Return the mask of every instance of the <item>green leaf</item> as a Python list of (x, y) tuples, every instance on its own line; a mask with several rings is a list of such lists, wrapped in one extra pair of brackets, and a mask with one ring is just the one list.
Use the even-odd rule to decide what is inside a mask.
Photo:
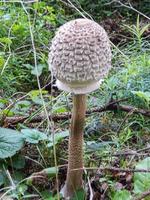
[(25, 174), (23, 170), (14, 170), (14, 171), (11, 175), (12, 178), (15, 184), (17, 184), (25, 178)]
[(0, 70), (4, 65), (5, 64), (5, 60), (1, 55), (0, 57)]
[(15, 155), (12, 159), (11, 161), (13, 168), (20, 169), (24, 168), (25, 164), (25, 158), (21, 155)]
[(132, 199), (131, 196), (130, 192), (126, 190), (120, 190), (118, 191), (117, 191), (112, 199), (113, 200), (131, 200)]
[(139, 35), (140, 31), (140, 21), (139, 16), (138, 14), (136, 26), (135, 30), (136, 30)]
[(46, 140), (47, 139), (47, 135), (45, 133), (41, 132), (36, 129), (22, 129), (21, 131), (23, 134), (24, 139), (25, 137), (25, 141), (33, 144), (37, 144), (39, 141)]
[(10, 45), (12, 42), (13, 41), (9, 38), (5, 37), (1, 38), (0, 37), (0, 42), (5, 44)]
[(11, 15), (9, 14), (5, 14), (4, 16), (3, 14), (3, 19), (6, 20), (10, 20), (11, 19)]
[[(29, 95), (34, 103), (36, 104), (43, 105), (43, 102), (40, 96), (40, 90), (33, 90), (29, 92)], [(48, 93), (48, 91), (44, 90), (41, 91), (43, 95)]]
[(5, 109), (1, 111), (3, 114), (9, 117), (14, 116), (14, 112), (12, 112), (12, 111), (8, 109)]
[(48, 175), (49, 178), (54, 177), (56, 174), (58, 170), (56, 167), (49, 167), (51, 168), (46, 168), (43, 170), (44, 174), (45, 172), (47, 176)]
[(119, 82), (118, 78), (113, 76), (114, 77), (112, 77), (107, 80), (106, 81), (107, 86), (110, 90), (114, 90), (117, 86)]
[[(69, 131), (61, 131), (63, 132), (56, 133), (54, 136), (55, 140), (55, 144), (56, 144), (62, 141), (62, 139), (69, 136)], [(52, 134), (49, 139), (50, 142), (49, 142), (47, 146), (50, 147), (54, 146), (53, 145), (53, 139)]]
[(42, 101), (41, 97), (37, 96), (37, 97), (32, 98), (32, 100), (35, 104), (39, 105), (43, 105), (43, 99)]
[(18, 189), (18, 193), (24, 195), (28, 188), (27, 185), (23, 184), (20, 184), (17, 189)]
[(30, 64), (23, 64), (23, 66), (24, 66), (28, 69), (32, 70), (33, 68), (34, 67)]
[(53, 193), (47, 190), (41, 192), (42, 198), (42, 199), (47, 200), (57, 200), (58, 198), (56, 194), (54, 197)]
[[(32, 98), (36, 97), (40, 95), (40, 90), (32, 90), (29, 92), (29, 96)], [(48, 91), (44, 90), (41, 91), (43, 95), (48, 93)]]
[(35, 68), (31, 70), (31, 74), (35, 75), (39, 77), (42, 73), (43, 69), (45, 66), (44, 64), (40, 64), (36, 66), (38, 67), (36, 68), (35, 66)]
[(55, 141), (58, 142), (62, 140), (64, 138), (69, 136), (69, 131), (62, 131), (60, 132), (55, 134)]
[(0, 186), (2, 186), (5, 182), (5, 178), (3, 174), (4, 173), (0, 171)]
[(0, 128), (0, 158), (5, 158), (13, 156), (15, 153), (21, 149), (24, 143), (24, 141), (22, 135), (21, 136), (20, 132), (10, 129), (2, 128)]
[(0, 109), (4, 108), (5, 105), (4, 104), (0, 102)]
[(147, 31), (150, 25), (150, 24), (145, 25), (140, 31), (140, 33), (142, 36), (144, 32)]
[[(139, 193), (141, 193), (149, 189), (150, 187), (150, 173), (137, 172), (135, 173), (134, 174), (134, 192), (138, 194)], [(138, 163), (136, 166), (136, 169), (141, 169), (150, 170), (150, 157), (148, 157)]]
[(62, 113), (67, 112), (67, 109), (63, 106), (55, 108), (54, 107), (53, 113)]
[(20, 114), (25, 115), (26, 115), (28, 110), (30, 109), (31, 102), (29, 101), (20, 101), (18, 102), (17, 102), (13, 108), (10, 110), (13, 112), (17, 115), (17, 114), (22, 115)]
[(25, 30), (25, 24), (14, 24), (12, 28), (12, 32), (15, 34), (19, 33), (20, 34), (24, 32)]
[(131, 92), (136, 95), (142, 99), (148, 102), (150, 101), (150, 92), (134, 91)]
[(32, 185), (34, 179), (34, 175), (35, 177), (38, 176), (38, 174), (42, 176), (46, 176), (45, 175), (50, 178), (51, 178), (55, 177), (57, 172), (58, 172), (58, 168), (56, 167), (49, 167), (51, 168), (46, 168), (36, 174), (31, 175), (33, 176), (28, 177), (27, 182), (28, 185)]
[(73, 200), (85, 200), (86, 193), (85, 192), (83, 189), (79, 189), (81, 190), (76, 191), (74, 197), (70, 199)]
[(24, 100), (25, 101), (20, 101), (16, 103), (17, 106), (24, 107), (29, 107), (31, 103), (30, 101)]
[(107, 141), (109, 142), (100, 142), (90, 141), (86, 141), (86, 148), (88, 152), (98, 151), (105, 147), (112, 145), (117, 145), (117, 142)]
[(8, 102), (8, 100), (3, 98), (4, 99), (0, 99), (0, 103), (7, 104)]

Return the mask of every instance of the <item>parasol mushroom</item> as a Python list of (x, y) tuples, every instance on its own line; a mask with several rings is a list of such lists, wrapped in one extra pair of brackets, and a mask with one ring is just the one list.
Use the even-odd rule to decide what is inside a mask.
[(73, 93), (73, 107), (72, 114), (70, 135), (69, 140), (69, 155), (68, 162), (67, 177), (65, 185), (63, 188), (63, 195), (66, 199), (70, 199), (75, 193), (79, 189), (83, 189), (82, 173), (83, 175), (83, 130), (85, 121), (86, 103), (86, 94), (98, 89), (100, 84), (102, 80), (107, 74), (111, 66), (111, 53), (109, 41), (108, 37), (104, 29), (97, 23), (88, 19), (76, 19), (66, 23), (59, 28), (55, 36), (52, 41), (49, 56), (49, 66), (52, 73), (56, 78), (56, 84), (59, 89), (69, 92)]

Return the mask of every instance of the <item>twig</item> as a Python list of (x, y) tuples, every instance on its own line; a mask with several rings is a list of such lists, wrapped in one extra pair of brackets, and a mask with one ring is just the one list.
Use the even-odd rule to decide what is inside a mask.
[(87, 18), (86, 17), (74, 4), (69, 0), (66, 1), (80, 14), (83, 18)]
[(150, 156), (150, 153), (139, 153), (135, 151), (129, 151), (131, 152), (128, 151), (126, 152), (118, 152), (114, 154), (112, 154), (110, 155), (116, 157), (121, 156)]
[(146, 15), (136, 9), (132, 6), (130, 2), (129, 1), (129, 6), (125, 4), (124, 4), (120, 1), (115, 1), (118, 3), (124, 7), (125, 7), (134, 11), (141, 15), (149, 20), (150, 20), (150, 18)]
[(1, 71), (1, 75), (3, 75), (5, 69), (12, 55), (11, 53), (10, 53)]
[(13, 1), (15, 0), (6, 0), (4, 1), (0, 1), (0, 3), (19, 3), (23, 2), (24, 4), (33, 3), (34, 3), (38, 2), (38, 0), (34, 0), (24, 1), (19, 0), (21, 1), (17, 0)]
[(117, 3), (124, 7), (134, 11), (140, 15), (148, 19), (149, 21), (150, 19), (147, 15), (146, 15), (133, 7), (129, 1), (128, 0), (128, 5), (125, 4), (118, 0), (111, 0), (113, 1), (103, 4), (105, 5), (109, 5), (115, 3)]
[[(141, 109), (137, 108), (127, 105), (128, 106), (124, 105), (119, 105), (118, 108), (118, 110), (121, 110), (127, 112), (131, 112), (129, 111), (134, 110), (134, 113), (137, 114), (141, 114), (145, 116), (150, 117), (150, 110)], [(114, 110), (117, 110), (115, 108), (114, 106)]]
[(116, 130), (117, 134), (119, 134), (121, 129), (123, 125), (127, 120), (134, 112), (134, 109), (129, 112), (127, 114), (121, 123), (117, 131)]
[(63, 1), (65, 0), (60, 0), (60, 2), (61, 2), (66, 6), (70, 8), (72, 8), (76, 10), (83, 18), (87, 18), (86, 17), (83, 13), (85, 13), (92, 21), (93, 19), (89, 13), (88, 13), (84, 10), (83, 9), (78, 1), (75, 2), (78, 3), (79, 8), (78, 10), (77, 6), (74, 5), (71, 1), (67, 0), (67, 2)]
[[(125, 168), (109, 167), (85, 167), (81, 168), (77, 168), (72, 170), (75, 171), (82, 169), (80, 170), (93, 170), (104, 171), (119, 172), (125, 172), (129, 173), (127, 172), (132, 173), (138, 172), (145, 173), (150, 173), (150, 169), (146, 170), (148, 169), (135, 169)], [(67, 164), (63, 164), (65, 165), (58, 165), (56, 169), (58, 169), (58, 170), (67, 168)], [(42, 172), (47, 173), (48, 173), (48, 170), (44, 170), (46, 169), (42, 170)], [(36, 172), (36, 174), (40, 174), (39, 173), (41, 174), (41, 170), (40, 172)]]
[(146, 191), (142, 193), (141, 194), (139, 197), (133, 199), (136, 200), (141, 200), (148, 196), (150, 196), (150, 190)]
[[(86, 170), (93, 170), (104, 171), (119, 172), (136, 173), (134, 172), (149, 173), (150, 173), (150, 168), (149, 170), (143, 169), (131, 169), (127, 168), (123, 169), (124, 168), (109, 167), (86, 167), (88, 168), (85, 167)], [(76, 170), (80, 170), (78, 169), (73, 169)]]
[[(147, 117), (150, 117), (150, 111), (148, 110), (141, 109), (137, 108), (127, 105), (119, 105), (118, 103), (122, 101), (125, 101), (125, 99), (120, 99), (122, 100), (113, 101), (99, 108), (94, 108), (86, 112), (86, 115), (88, 115), (92, 113), (98, 113), (108, 111), (116, 111), (118, 110), (128, 112), (134, 111), (135, 114), (141, 114)], [(15, 117), (6, 117), (4, 121), (4, 125), (5, 124), (9, 126), (10, 124), (13, 125), (17, 124), (18, 123), (22, 123), (30, 117), (28, 116), (17, 116)], [(71, 117), (71, 113), (66, 113), (66, 112), (62, 114), (50, 114), (48, 117), (53, 119), (53, 121), (66, 120), (70, 118)], [(40, 115), (35, 117), (31, 119), (30, 118), (30, 123), (35, 123), (40, 122), (45, 119), (46, 116), (44, 115)]]
[(141, 153), (139, 152), (150, 150), (150, 146), (148, 144), (148, 146), (142, 149), (140, 149), (136, 152), (139, 153)]
[[(142, 155), (142, 154), (140, 154), (142, 151), (146, 151), (150, 149), (150, 146), (148, 146), (142, 149), (137, 150), (137, 153), (139, 156)], [(136, 154), (135, 155), (133, 154), (128, 164), (129, 166), (130, 164), (133, 160), (135, 158)], [(145, 153), (145, 155), (143, 153), (143, 157), (144, 156), (146, 156), (146, 154), (147, 154), (148, 157), (149, 155), (149, 153), (147, 153)]]
[(90, 179), (87, 173), (87, 171), (84, 167), (84, 172), (87, 177), (89, 190), (90, 190), (90, 200), (93, 200), (93, 195), (94, 197), (92, 188), (91, 184)]

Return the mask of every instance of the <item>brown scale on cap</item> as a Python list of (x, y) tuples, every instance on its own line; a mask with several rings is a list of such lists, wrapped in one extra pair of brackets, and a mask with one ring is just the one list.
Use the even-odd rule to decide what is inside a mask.
[(59, 28), (55, 36), (52, 41), (52, 44), (50, 49), (49, 58), (49, 66), (52, 71), (53, 75), (58, 79), (56, 83), (59, 89), (60, 89), (77, 94), (84, 93), (88, 93), (98, 88), (102, 80), (106, 75), (111, 67), (111, 53), (109, 41), (107, 34), (101, 26), (95, 22), (88, 19), (77, 19), (66, 23)]

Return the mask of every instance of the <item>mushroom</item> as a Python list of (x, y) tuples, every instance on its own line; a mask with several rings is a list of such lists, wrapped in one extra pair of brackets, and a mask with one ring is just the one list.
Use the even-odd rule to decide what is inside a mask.
[(97, 23), (88, 19), (81, 18), (70, 21), (61, 26), (58, 30), (55, 36), (52, 40), (49, 56), (49, 67), (52, 73), (52, 75), (56, 77), (56, 84), (59, 89), (69, 92), (73, 93), (73, 106), (71, 123), (71, 127), (69, 139), (69, 155), (68, 162), (67, 177), (65, 185), (62, 190), (63, 196), (67, 199), (72, 198), (76, 191), (83, 188), (82, 173), (83, 175), (83, 130), (85, 121), (86, 105), (86, 94), (98, 89), (101, 82), (108, 72), (111, 67), (111, 53), (109, 40), (107, 34), (103, 28)]

